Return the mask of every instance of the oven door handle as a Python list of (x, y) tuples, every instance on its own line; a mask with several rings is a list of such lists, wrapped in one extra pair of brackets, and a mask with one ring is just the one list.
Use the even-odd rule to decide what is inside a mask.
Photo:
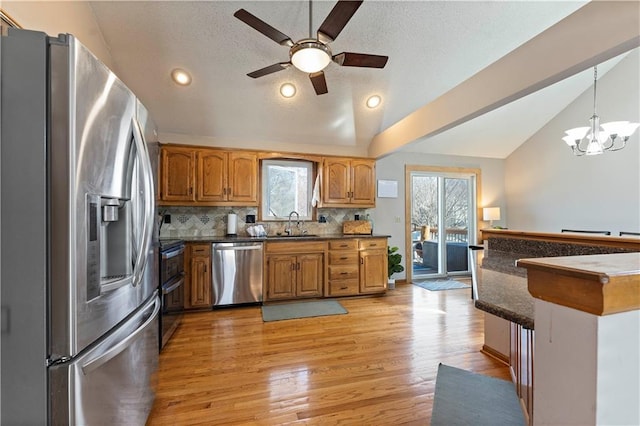
[(165, 288), (164, 286), (162, 289), (162, 295), (166, 295), (172, 292), (179, 287), (184, 284), (184, 277), (185, 273), (181, 272), (176, 282)]
[(180, 247), (180, 248), (173, 250), (172, 250), (165, 252), (162, 253), (162, 258), (163, 260), (167, 260), (174, 257), (184, 253), (184, 247)]

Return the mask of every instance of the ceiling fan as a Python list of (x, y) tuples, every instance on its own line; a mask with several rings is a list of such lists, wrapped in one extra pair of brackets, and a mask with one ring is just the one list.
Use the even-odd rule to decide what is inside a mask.
[(312, 0), (309, 0), (309, 37), (295, 42), (289, 37), (252, 14), (243, 9), (236, 11), (234, 16), (279, 44), (289, 47), (289, 61), (274, 64), (247, 74), (250, 78), (258, 78), (287, 68), (292, 65), (304, 72), (308, 73), (316, 94), (320, 95), (328, 92), (327, 86), (323, 70), (332, 60), (339, 65), (344, 66), (376, 68), (384, 68), (388, 60), (387, 56), (345, 52), (333, 56), (328, 43), (334, 41), (361, 5), (364, 0), (355, 1), (339, 0), (318, 29), (316, 39), (312, 35)]

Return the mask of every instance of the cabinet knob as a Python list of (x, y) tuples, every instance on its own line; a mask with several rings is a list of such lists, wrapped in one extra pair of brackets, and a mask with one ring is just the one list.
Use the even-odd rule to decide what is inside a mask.
[(340, 260), (346, 260), (349, 258), (345, 257), (341, 257)]

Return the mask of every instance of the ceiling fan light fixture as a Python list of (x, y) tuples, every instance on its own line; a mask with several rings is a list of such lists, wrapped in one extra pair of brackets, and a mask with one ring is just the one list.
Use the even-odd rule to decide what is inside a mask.
[(381, 97), (378, 95), (373, 95), (369, 97), (366, 102), (367, 107), (372, 109), (375, 108), (380, 105), (381, 101)]
[(171, 76), (172, 78), (175, 83), (179, 85), (186, 86), (190, 84), (191, 82), (191, 76), (185, 71), (181, 69), (177, 68), (173, 70), (172, 69)]
[(293, 84), (289, 83), (285, 83), (280, 86), (280, 94), (285, 98), (289, 98), (293, 97), (296, 93), (296, 88)]
[(327, 46), (315, 40), (304, 40), (295, 44), (290, 50), (291, 60), (292, 64), (301, 71), (308, 73), (314, 73), (323, 70), (331, 61), (331, 51)]

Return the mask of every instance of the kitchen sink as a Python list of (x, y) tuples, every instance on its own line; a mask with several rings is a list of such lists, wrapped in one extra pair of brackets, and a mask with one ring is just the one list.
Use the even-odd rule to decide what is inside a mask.
[(283, 235), (278, 235), (268, 236), (269, 239), (281, 239), (279, 238), (286, 239), (295, 239), (310, 238), (319, 237), (319, 235), (315, 234), (291, 235), (281, 234)]

